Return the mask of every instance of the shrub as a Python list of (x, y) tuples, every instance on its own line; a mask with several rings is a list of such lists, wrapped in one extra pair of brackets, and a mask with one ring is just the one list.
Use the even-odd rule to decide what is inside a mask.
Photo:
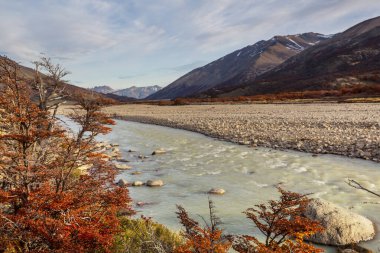
[(231, 243), (228, 237), (223, 236), (223, 230), (219, 228), (220, 220), (215, 214), (213, 202), (209, 199), (209, 220), (210, 220), (208, 225), (204, 219), (206, 225), (205, 227), (201, 227), (198, 222), (189, 217), (189, 216), (185, 209), (181, 206), (177, 206), (178, 209), (177, 216), (184, 227), (183, 235), (186, 239), (186, 243), (177, 248), (175, 252), (180, 253), (189, 253), (193, 252), (198, 253), (222, 253), (227, 252), (231, 247)]
[(253, 236), (246, 235), (234, 237), (234, 241), (233, 248), (237, 251), (241, 253), (253, 252), (258, 253), (268, 253), (272, 252), (279, 253), (293, 253), (291, 252), (314, 253), (323, 252), (323, 250), (316, 248), (303, 240), (318, 232), (322, 231), (323, 227), (318, 222), (308, 219), (302, 215), (309, 201), (306, 196), (297, 193), (286, 191), (278, 187), (278, 190), (281, 194), (279, 201), (270, 200), (268, 204), (262, 204), (258, 205), (254, 208), (250, 208), (244, 212), (248, 218), (254, 223), (257, 228), (265, 237), (265, 241), (261, 242)]
[(121, 232), (116, 237), (115, 243), (112, 251), (118, 253), (128, 252), (141, 253), (157, 253), (172, 252), (183, 243), (183, 238), (178, 234), (170, 230), (164, 226), (146, 218), (137, 219), (121, 218)]

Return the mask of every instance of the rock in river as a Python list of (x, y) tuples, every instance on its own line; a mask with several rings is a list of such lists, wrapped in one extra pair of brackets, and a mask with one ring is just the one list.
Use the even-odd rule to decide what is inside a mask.
[(120, 179), (117, 183), (118, 186), (122, 187), (126, 187), (128, 184), (128, 182), (126, 180), (122, 179)]
[(162, 180), (148, 180), (146, 183), (147, 186), (152, 187), (156, 187), (163, 186), (164, 184)]
[(210, 194), (223, 195), (225, 192), (225, 190), (220, 188), (213, 188), (209, 190), (208, 193)]
[(332, 203), (319, 199), (313, 199), (307, 207), (304, 214), (308, 218), (319, 221), (325, 229), (323, 232), (317, 234), (310, 238), (310, 241), (317, 243), (329, 245), (343, 245), (354, 244), (362, 241), (366, 241), (374, 238), (375, 234), (374, 224), (370, 220), (347, 209), (338, 206)]
[(167, 152), (165, 150), (160, 148), (161, 149), (158, 149), (152, 152), (152, 155), (164, 154)]
[(134, 181), (132, 184), (132, 186), (142, 186), (144, 183), (141, 181)]
[(121, 163), (116, 163), (114, 164), (116, 169), (123, 170), (127, 170), (132, 168), (131, 166)]

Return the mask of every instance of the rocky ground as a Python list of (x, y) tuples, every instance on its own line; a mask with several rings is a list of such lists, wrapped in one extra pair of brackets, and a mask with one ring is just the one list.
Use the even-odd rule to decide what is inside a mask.
[(110, 114), (123, 117), (127, 120), (179, 128), (202, 133), (209, 136), (246, 145), (259, 146), (280, 149), (289, 149), (319, 154), (336, 154), (366, 159), (380, 162), (380, 104), (348, 104), (326, 104), (268, 104), (224, 105), (219, 104), (211, 105), (169, 106), (135, 105), (122, 105), (109, 107), (104, 110)]

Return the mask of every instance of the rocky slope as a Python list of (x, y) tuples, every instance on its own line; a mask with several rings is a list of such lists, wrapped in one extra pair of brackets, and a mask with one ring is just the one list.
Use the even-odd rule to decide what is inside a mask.
[(333, 89), (356, 84), (380, 84), (380, 16), (363, 22), (314, 46), (309, 48), (289, 59), (280, 65), (262, 75), (254, 81), (241, 82), (235, 79), (229, 80), (229, 83), (240, 83), (239, 88), (222, 87), (219, 91), (210, 91), (208, 95), (232, 96), (249, 95), (290, 91), (315, 90), (324, 89)]
[[(315, 33), (305, 33), (305, 34), (282, 36), (276, 36), (271, 39), (266, 41), (262, 40), (254, 44), (233, 52), (221, 58), (202, 67), (196, 69), (186, 74), (156, 93), (148, 97), (148, 99), (171, 99), (179, 97), (186, 97), (195, 95), (210, 89), (227, 81), (233, 79), (238, 83), (254, 80), (258, 76), (270, 70), (291, 57), (320, 42), (326, 40), (326, 36)], [(229, 83), (229, 85), (234, 85), (234, 83)]]

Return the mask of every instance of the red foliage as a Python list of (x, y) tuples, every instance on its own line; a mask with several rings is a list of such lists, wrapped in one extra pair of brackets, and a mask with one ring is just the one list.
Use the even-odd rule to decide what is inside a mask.
[(279, 201), (271, 201), (267, 204), (256, 205), (256, 208), (250, 208), (244, 212), (250, 220), (254, 222), (259, 231), (265, 236), (265, 242), (261, 242), (255, 237), (247, 235), (236, 237), (233, 247), (236, 251), (243, 253), (251, 252), (264, 253), (290, 253), (294, 252), (301, 253), (314, 253), (323, 252), (323, 250), (316, 248), (312, 245), (305, 242), (304, 239), (318, 232), (322, 231), (323, 227), (318, 222), (308, 219), (302, 215), (310, 200), (304, 195), (287, 191), (278, 187), (281, 196)]
[[(31, 101), (28, 81), (18, 76), (18, 65), (6, 59), (0, 63), (0, 83), (4, 84), (0, 92), (0, 175), (1, 179), (0, 192), (0, 251), (11, 250), (18, 252), (90, 252), (107, 251), (113, 242), (113, 236), (118, 230), (117, 211), (122, 208), (129, 209), (130, 200), (126, 189), (120, 188), (114, 184), (115, 172), (110, 165), (101, 160), (102, 154), (95, 149), (95, 135), (107, 133), (110, 129), (105, 125), (114, 123), (99, 111), (101, 105), (97, 102), (84, 99), (80, 100), (82, 111), (72, 115), (71, 119), (80, 125), (79, 132), (71, 135), (58, 125), (46, 107), (40, 107)], [(90, 165), (84, 171), (77, 168), (83, 165)]]
[(201, 227), (198, 222), (190, 218), (188, 214), (184, 208), (180, 206), (177, 206), (178, 210), (177, 214), (181, 224), (186, 228), (183, 234), (186, 240), (185, 244), (178, 247), (176, 250), (177, 253), (220, 253), (227, 252), (231, 247), (231, 242), (227, 238), (223, 236), (222, 231), (218, 226), (220, 222), (218, 217), (215, 215), (214, 208), (212, 201), (209, 201), (210, 219), (210, 224), (206, 224), (206, 227)]

